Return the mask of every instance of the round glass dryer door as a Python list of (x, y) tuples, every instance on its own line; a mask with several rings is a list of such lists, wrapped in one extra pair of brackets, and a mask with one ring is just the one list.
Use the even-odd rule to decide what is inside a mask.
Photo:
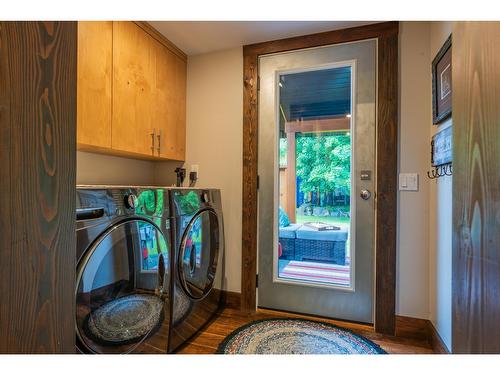
[(168, 297), (169, 281), (169, 251), (167, 243), (157, 226), (147, 220), (130, 220), (109, 228), (88, 250), (78, 266), (76, 289), (76, 333), (83, 350), (98, 353), (126, 353), (131, 351), (153, 332), (168, 330), (168, 309), (165, 301)]
[(200, 299), (204, 297), (211, 291), (217, 269), (217, 265), (220, 242), (219, 221), (217, 215), (213, 209), (206, 209), (197, 213), (191, 220), (184, 232), (181, 243), (178, 266), (180, 280), (184, 290), (188, 296), (194, 299)]

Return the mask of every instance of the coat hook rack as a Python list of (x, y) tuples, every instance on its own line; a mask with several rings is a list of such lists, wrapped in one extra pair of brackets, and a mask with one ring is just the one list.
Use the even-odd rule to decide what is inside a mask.
[(427, 172), (428, 179), (434, 179), (445, 176), (452, 176), (453, 172), (452, 165), (452, 128), (448, 127), (438, 132), (432, 137), (431, 146), (431, 162), (432, 170)]
[(427, 172), (428, 177), (429, 179), (433, 179), (445, 176), (452, 176), (453, 172), (452, 167), (452, 162), (444, 164), (437, 166), (435, 166), (432, 170)]

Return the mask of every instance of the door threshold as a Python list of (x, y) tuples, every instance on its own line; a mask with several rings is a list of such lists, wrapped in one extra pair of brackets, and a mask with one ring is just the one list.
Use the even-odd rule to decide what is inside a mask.
[(361, 322), (352, 320), (333, 318), (326, 317), (318, 315), (275, 309), (271, 309), (264, 307), (257, 306), (257, 313), (263, 314), (276, 315), (277, 317), (296, 318), (308, 319), (327, 323), (341, 326), (345, 328), (351, 328), (365, 330), (374, 331), (374, 325), (369, 323)]

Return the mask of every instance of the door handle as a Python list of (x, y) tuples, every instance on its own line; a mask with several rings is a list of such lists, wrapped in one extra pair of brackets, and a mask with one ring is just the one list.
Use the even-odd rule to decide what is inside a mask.
[(163, 130), (159, 129), (159, 132), (157, 136), (157, 143), (158, 141), (157, 148), (158, 156), (160, 156), (161, 142), (162, 131)]
[(155, 147), (156, 130), (154, 127), (152, 133), (150, 133), (150, 134), (152, 138), (152, 143), (151, 148), (152, 154), (154, 157)]
[(158, 261), (158, 267), (157, 294), (161, 297), (164, 291), (164, 287), (165, 269), (165, 263), (164, 258), (162, 253), (160, 253)]
[(77, 208), (76, 211), (76, 220), (79, 221), (85, 220), (96, 219), (100, 218), (104, 216), (104, 208), (100, 207), (98, 208)]
[(360, 196), (363, 200), (367, 200), (370, 199), (371, 195), (371, 192), (369, 190), (365, 189), (364, 189), (360, 191)]
[(190, 270), (191, 275), (192, 273), (193, 275), (196, 269), (196, 246), (193, 244), (191, 248), (190, 258), (189, 262)]

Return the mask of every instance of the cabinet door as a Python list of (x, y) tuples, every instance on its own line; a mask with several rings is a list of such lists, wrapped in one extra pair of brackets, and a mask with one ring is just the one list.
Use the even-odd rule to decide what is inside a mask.
[(112, 46), (112, 22), (102, 22), (78, 22), (78, 49), (77, 80), (77, 143), (79, 149), (105, 148), (109, 149), (111, 145), (111, 128)]
[(176, 56), (176, 70), (175, 89), (176, 97), (175, 104), (176, 102), (175, 121), (175, 137), (176, 141), (175, 148), (175, 154), (172, 158), (176, 160), (185, 160), (186, 127), (186, 88), (187, 66), (186, 61)]
[(159, 42), (156, 42), (156, 65), (155, 94), (154, 103), (155, 101), (155, 107), (153, 112), (154, 122), (158, 127), (158, 135), (155, 146), (156, 146), (155, 156), (171, 159), (175, 156), (175, 139), (172, 135), (175, 131), (175, 74), (175, 55)]
[(157, 42), (156, 51), (156, 94), (154, 99), (155, 107), (153, 112), (154, 122), (159, 128), (159, 137), (156, 144), (157, 150), (155, 154), (160, 157), (177, 160), (184, 160), (185, 138), (186, 72), (186, 62), (160, 43)]
[(112, 133), (112, 148), (117, 151), (149, 157), (153, 157), (153, 123), (155, 66), (156, 64), (154, 39), (133, 22), (113, 22), (113, 110)]

